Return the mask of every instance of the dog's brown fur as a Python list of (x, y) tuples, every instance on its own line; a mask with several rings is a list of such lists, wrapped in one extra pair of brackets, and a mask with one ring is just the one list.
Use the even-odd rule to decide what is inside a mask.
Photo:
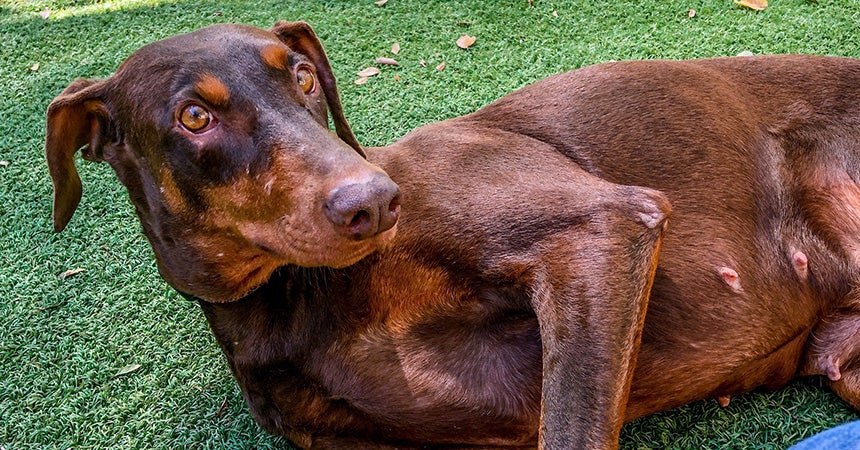
[[(860, 270), (860, 61), (842, 58), (783, 56), (603, 64), (555, 76), (509, 95), (475, 113), (417, 129), (388, 147), (367, 149), (367, 161), (344, 118), (326, 55), (307, 24), (282, 22), (270, 32), (223, 24), (143, 47), (105, 81), (76, 80), (48, 109), (47, 157), (55, 187), (55, 229), (65, 228), (82, 194), (72, 155), (82, 147), (87, 158), (108, 161), (129, 191), (166, 281), (199, 300), (254, 416), (267, 431), (285, 435), (304, 448), (416, 448), (426, 444), (481, 447), (612, 448), (623, 421), (709, 397), (721, 399), (759, 387), (777, 388), (799, 375), (826, 375), (838, 395), (860, 409)], [(192, 103), (209, 109), (216, 121), (193, 133), (179, 123), (183, 107)], [(316, 87), (296, 84), (301, 67), (316, 76)], [(327, 131), (327, 109), (331, 110), (339, 138)], [(671, 225), (662, 239), (672, 202)]]

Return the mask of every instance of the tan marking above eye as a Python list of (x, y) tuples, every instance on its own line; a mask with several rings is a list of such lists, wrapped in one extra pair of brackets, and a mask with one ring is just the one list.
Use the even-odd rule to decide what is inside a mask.
[(285, 47), (276, 45), (267, 45), (260, 50), (260, 56), (264, 64), (275, 69), (286, 70), (287, 59), (288, 55)]
[(210, 104), (217, 106), (226, 106), (230, 97), (230, 91), (226, 84), (217, 77), (208, 73), (204, 73), (200, 75), (195, 83), (195, 87), (199, 96)]
[(315, 78), (313, 72), (309, 68), (304, 67), (297, 69), (296, 76), (297, 84), (303, 92), (307, 94), (313, 91), (316, 85)]
[(202, 106), (197, 104), (191, 104), (184, 107), (180, 114), (179, 119), (183, 127), (192, 132), (198, 132), (206, 128), (212, 121), (212, 117), (210, 112)]

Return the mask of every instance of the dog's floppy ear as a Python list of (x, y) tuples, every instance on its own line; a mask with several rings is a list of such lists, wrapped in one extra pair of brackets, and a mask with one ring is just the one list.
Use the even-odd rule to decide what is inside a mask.
[(298, 22), (278, 21), (270, 31), (274, 34), (292, 50), (307, 56), (314, 65), (329, 108), (331, 112), (337, 135), (364, 157), (366, 156), (345, 118), (337, 89), (334, 75), (321, 43), (310, 26), (305, 22)]
[(47, 161), (54, 188), (53, 201), (53, 223), (55, 232), (62, 231), (70, 220), (81, 198), (82, 186), (74, 162), (74, 153), (81, 148), (84, 158), (93, 161), (102, 161), (101, 152), (108, 115), (101, 97), (104, 81), (79, 79), (70, 84), (63, 92), (52, 101), (47, 111), (47, 129), (45, 151)]

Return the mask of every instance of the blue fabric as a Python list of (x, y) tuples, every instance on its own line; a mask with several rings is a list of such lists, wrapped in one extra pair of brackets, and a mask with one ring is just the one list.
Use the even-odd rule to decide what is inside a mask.
[(860, 450), (860, 421), (854, 421), (825, 431), (815, 435), (789, 448), (789, 450)]

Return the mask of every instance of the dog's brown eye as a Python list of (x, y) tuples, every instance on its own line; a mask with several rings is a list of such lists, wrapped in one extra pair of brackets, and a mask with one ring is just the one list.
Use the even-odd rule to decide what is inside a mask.
[(180, 121), (187, 130), (194, 132), (202, 130), (208, 126), (212, 120), (210, 112), (200, 105), (193, 104), (185, 107), (180, 114)]
[(315, 86), (315, 79), (313, 74), (311, 70), (306, 68), (300, 68), (296, 73), (297, 82), (302, 91), (306, 94), (312, 92)]

